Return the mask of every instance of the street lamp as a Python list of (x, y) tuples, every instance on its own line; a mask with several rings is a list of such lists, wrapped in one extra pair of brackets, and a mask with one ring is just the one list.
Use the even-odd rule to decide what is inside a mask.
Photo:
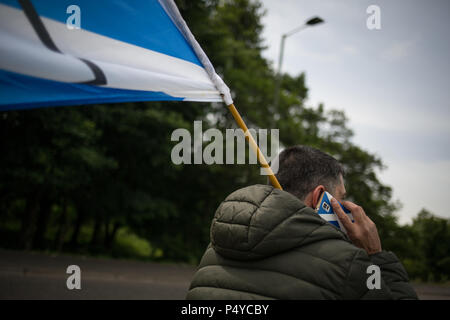
[(274, 104), (275, 110), (278, 106), (279, 96), (280, 85), (281, 79), (281, 69), (284, 50), (284, 46), (286, 38), (310, 26), (316, 25), (324, 22), (324, 20), (317, 16), (312, 18), (311, 18), (305, 22), (305, 24), (298, 27), (282, 35), (280, 49), (278, 65), (278, 68), (276, 80), (276, 84), (274, 100)]

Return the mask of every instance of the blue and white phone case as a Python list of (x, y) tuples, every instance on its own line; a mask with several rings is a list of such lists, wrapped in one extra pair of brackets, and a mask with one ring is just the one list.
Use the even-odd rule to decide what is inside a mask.
[[(331, 204), (331, 199), (333, 196), (329, 193), (325, 191), (322, 195), (316, 208), (316, 212), (325, 220), (333, 225), (345, 233), (347, 232), (342, 224), (339, 220), (337, 215), (335, 214)], [(354, 221), (353, 216), (349, 210), (344, 207), (340, 202), (339, 204), (343, 210), (351, 220), (353, 223)]]

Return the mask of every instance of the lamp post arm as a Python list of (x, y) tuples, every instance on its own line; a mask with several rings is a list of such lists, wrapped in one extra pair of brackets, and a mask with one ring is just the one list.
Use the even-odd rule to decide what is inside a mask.
[(302, 25), (284, 34), (285, 38), (286, 37), (290, 36), (302, 30), (307, 28), (308, 26), (309, 25), (306, 24)]

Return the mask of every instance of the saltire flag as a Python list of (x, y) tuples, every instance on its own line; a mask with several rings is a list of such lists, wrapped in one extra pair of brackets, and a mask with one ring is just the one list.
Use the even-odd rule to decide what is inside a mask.
[[(193, 36), (172, 0), (0, 0), (0, 110), (8, 110), (55, 106), (137, 101), (164, 101), (173, 100), (196, 101), (223, 101), (228, 105), (232, 104), (230, 92)], [(74, 28), (69, 22), (72, 13), (78, 13), (80, 28)]]

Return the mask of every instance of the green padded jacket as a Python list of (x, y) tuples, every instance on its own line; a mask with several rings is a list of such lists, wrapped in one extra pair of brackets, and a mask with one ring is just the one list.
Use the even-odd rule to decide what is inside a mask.
[[(222, 202), (214, 215), (210, 231), (211, 242), (203, 256), (189, 288), (187, 299), (220, 299), (224, 300), (247, 299), (417, 299), (417, 295), (409, 283), (407, 273), (396, 256), (391, 252), (381, 252), (370, 256), (363, 250), (353, 245), (345, 234), (316, 214), (314, 210), (304, 205), (299, 199), (287, 192), (265, 185), (254, 185), (235, 191)], [(381, 272), (380, 289), (368, 289), (367, 280), (373, 273), (367, 269), (371, 265), (377, 265)]]

